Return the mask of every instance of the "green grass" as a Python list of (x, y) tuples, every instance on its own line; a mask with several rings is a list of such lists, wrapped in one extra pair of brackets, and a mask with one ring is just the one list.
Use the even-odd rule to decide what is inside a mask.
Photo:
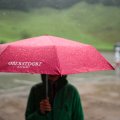
[(99, 5), (93, 5), (85, 3), (80, 3), (68, 9), (58, 10), (57, 10), (50, 8), (34, 9), (27, 12), (17, 11), (11, 11), (1, 10), (0, 13), (0, 41), (11, 42), (9, 41), (14, 41), (28, 37), (37, 36), (43, 35), (46, 34), (54, 35), (71, 39), (85, 43), (91, 44), (95, 46), (97, 49), (106, 50), (111, 50), (113, 49), (113, 45), (118, 41), (120, 41), (120, 8), (114, 7), (106, 7), (102, 5), (98, 4)]

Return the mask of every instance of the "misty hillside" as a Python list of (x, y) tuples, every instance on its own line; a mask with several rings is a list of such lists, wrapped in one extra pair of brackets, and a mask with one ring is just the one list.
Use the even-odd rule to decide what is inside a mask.
[(0, 9), (10, 9), (25, 10), (29, 10), (31, 8), (39, 8), (46, 7), (50, 7), (54, 8), (59, 9), (67, 8), (73, 6), (73, 5), (78, 3), (82, 1), (92, 4), (102, 4), (106, 6), (115, 6), (119, 7), (120, 5), (120, 0), (0, 0)]
[(60, 9), (54, 9), (49, 7), (45, 7), (40, 9), (33, 9), (27, 12), (22, 11), (8, 10), (0, 10), (0, 43), (8, 42), (17, 40), (30, 37), (43, 35), (46, 34), (54, 35), (67, 38), (70, 39), (76, 40), (84, 43), (88, 43), (94, 45), (97, 49), (112, 50), (113, 46), (116, 42), (120, 41), (120, 8), (112, 6), (105, 6), (101, 4), (89, 4), (82, 2), (77, 4), (76, 4), (71, 7), (67, 9), (62, 10)]

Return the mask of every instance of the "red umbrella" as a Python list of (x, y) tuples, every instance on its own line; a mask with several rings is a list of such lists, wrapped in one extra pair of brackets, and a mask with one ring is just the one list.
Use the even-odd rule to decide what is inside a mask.
[(112, 70), (114, 69), (110, 63), (96, 50), (93, 46), (73, 41), (58, 37), (50, 36), (46, 35), (46, 36), (35, 37), (22, 40), (15, 42), (0, 45), (0, 72), (10, 72), (27, 73), (31, 73), (50, 74), (69, 74), (87, 72), (103, 70)]
[[(60, 75), (65, 74), (69, 74), (87, 72), (102, 70), (112, 70), (114, 69), (108, 61), (96, 50), (93, 46), (76, 42), (62, 38), (51, 36), (39, 36), (41, 37), (36, 37), (22, 40), (15, 42), (0, 45), (0, 72), (9, 72), (30, 73), (51, 74), (58, 74)], [(46, 97), (48, 96), (48, 92), (47, 77), (46, 78)]]

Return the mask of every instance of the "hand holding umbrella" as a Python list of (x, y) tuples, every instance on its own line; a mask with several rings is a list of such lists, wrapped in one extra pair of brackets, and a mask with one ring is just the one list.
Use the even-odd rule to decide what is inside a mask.
[(40, 109), (41, 113), (45, 114), (45, 112), (50, 112), (51, 110), (51, 105), (49, 101), (49, 98), (45, 98), (47, 99), (43, 99), (40, 103)]

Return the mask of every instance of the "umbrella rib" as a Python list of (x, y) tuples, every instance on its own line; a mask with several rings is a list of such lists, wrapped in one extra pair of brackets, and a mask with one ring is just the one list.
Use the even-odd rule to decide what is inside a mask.
[(54, 50), (58, 63), (58, 67), (59, 65), (58, 69), (57, 69), (60, 74), (61, 74), (61, 69), (60, 62), (58, 57), (57, 50), (56, 46), (54, 44), (53, 48), (54, 46)]
[(47, 37), (47, 39), (48, 39), (52, 42), (54, 50), (54, 52), (56, 56), (58, 64), (58, 69), (57, 69), (59, 74), (61, 74), (61, 68), (59, 59), (57, 53), (57, 49), (55, 45), (54, 44), (53, 40), (51, 39), (49, 38), (51, 37)]
[(0, 53), (0, 56), (7, 50), (10, 45), (6, 46), (5, 45), (4, 51), (3, 49)]

